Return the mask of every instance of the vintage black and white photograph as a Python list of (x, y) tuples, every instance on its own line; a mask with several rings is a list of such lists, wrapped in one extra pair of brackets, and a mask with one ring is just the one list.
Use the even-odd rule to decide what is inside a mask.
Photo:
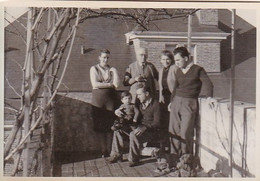
[(142, 6), (128, 7), (121, 6), (107, 7), (101, 5), (92, 7), (42, 6), (4, 6), (4, 87), (3, 144), (3, 177), (168, 177), (208, 177), (256, 178), (256, 82), (257, 8), (248, 7), (244, 4), (237, 8), (221, 7), (176, 7), (173, 3), (161, 8), (143, 2)]

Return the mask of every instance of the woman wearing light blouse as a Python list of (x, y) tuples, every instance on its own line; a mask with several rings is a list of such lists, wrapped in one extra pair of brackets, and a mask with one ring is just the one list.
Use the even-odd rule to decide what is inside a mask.
[(108, 61), (110, 54), (109, 50), (104, 49), (100, 51), (99, 60), (99, 64), (95, 65), (90, 68), (90, 78), (92, 86), (92, 98), (93, 112), (94, 130), (98, 132), (100, 142), (101, 146), (102, 156), (108, 156), (110, 149), (112, 139), (112, 135), (110, 131), (110, 126), (111, 128), (114, 118), (115, 118), (114, 111), (116, 107), (117, 100), (116, 91), (115, 89), (119, 86), (119, 82), (120, 82), (117, 70), (115, 68), (108, 65)]

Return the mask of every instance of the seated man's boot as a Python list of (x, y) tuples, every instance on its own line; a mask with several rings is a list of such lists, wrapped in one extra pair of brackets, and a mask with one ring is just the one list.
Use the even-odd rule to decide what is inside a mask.
[(110, 156), (107, 161), (110, 163), (122, 162), (123, 160), (123, 159), (122, 155), (118, 154), (113, 154), (115, 155)]
[(130, 161), (129, 163), (129, 167), (134, 167), (139, 165), (141, 163), (139, 162), (134, 162)]

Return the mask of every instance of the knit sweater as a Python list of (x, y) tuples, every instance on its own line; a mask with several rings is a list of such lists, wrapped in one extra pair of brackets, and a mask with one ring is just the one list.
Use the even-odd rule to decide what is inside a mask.
[(160, 128), (161, 118), (161, 111), (159, 102), (155, 99), (152, 99), (151, 103), (144, 109), (142, 108), (142, 104), (140, 104), (140, 108), (139, 109), (142, 117), (141, 122), (141, 124), (145, 125), (148, 129), (158, 129)]
[(204, 90), (206, 91), (205, 92), (203, 96), (210, 97), (212, 97), (213, 93), (213, 85), (208, 76), (207, 75), (206, 71), (201, 67), (197, 65), (194, 64), (186, 73), (185, 75), (180, 68), (176, 72), (176, 94), (174, 94), (181, 97), (190, 98), (198, 98), (198, 95), (199, 97), (201, 91), (202, 85), (205, 86)]

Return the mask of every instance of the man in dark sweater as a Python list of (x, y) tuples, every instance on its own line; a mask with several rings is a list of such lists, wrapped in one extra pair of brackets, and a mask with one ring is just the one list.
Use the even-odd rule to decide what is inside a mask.
[(174, 56), (175, 64), (179, 67), (175, 73), (174, 72), (175, 78), (170, 79), (172, 80), (171, 85), (174, 85), (174, 88), (172, 92), (172, 100), (169, 107), (170, 111), (170, 115), (169, 128), (170, 137), (171, 153), (176, 154), (180, 157), (185, 154), (192, 154), (193, 150), (193, 140), (195, 121), (198, 111), (198, 97), (200, 94), (202, 86), (204, 87), (205, 91), (204, 96), (209, 98), (209, 103), (213, 93), (213, 85), (208, 76), (206, 72), (201, 66), (195, 65), (191, 59), (189, 59), (189, 53), (185, 47), (177, 47), (173, 52)]
[[(143, 143), (151, 141), (158, 138), (159, 134), (160, 122), (161, 116), (160, 105), (158, 101), (151, 96), (151, 91), (149, 87), (141, 85), (142, 86), (136, 90), (137, 97), (140, 101), (140, 106), (139, 106), (141, 118), (137, 127), (130, 132), (129, 137), (130, 144), (129, 147), (129, 156), (128, 154), (129, 166), (132, 167), (138, 165), (140, 157), (140, 152), (143, 147)], [(116, 162), (122, 158), (122, 151), (124, 146), (123, 137), (125, 133), (117, 129), (114, 133), (111, 154), (109, 161), (112, 163)], [(122, 113), (117, 110), (116, 115), (120, 117)]]

